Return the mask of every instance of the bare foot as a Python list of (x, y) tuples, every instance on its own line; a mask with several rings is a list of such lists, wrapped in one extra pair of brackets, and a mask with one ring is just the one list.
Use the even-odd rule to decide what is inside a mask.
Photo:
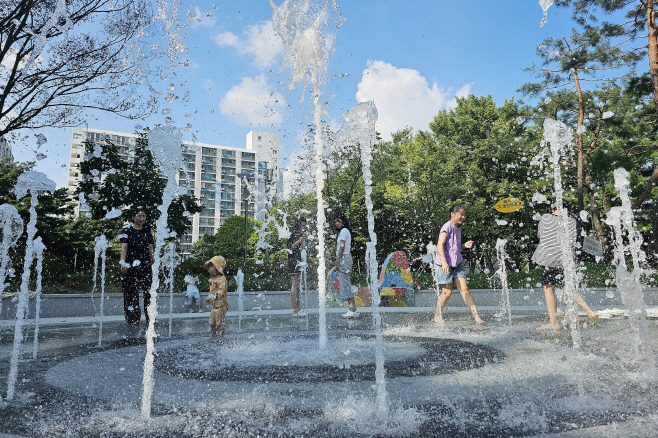
[(561, 328), (559, 324), (558, 323), (552, 324), (553, 323), (549, 323), (536, 328), (538, 329), (536, 330), (560, 330)]
[(444, 323), (444, 322), (440, 316), (436, 316), (433, 318), (433, 322), (437, 324), (443, 325)]
[(588, 315), (588, 324), (590, 324), (590, 325), (598, 323), (599, 319), (598, 315), (595, 313), (590, 314), (592, 315)]
[(477, 317), (476, 316), (475, 321), (478, 325), (482, 325), (485, 324), (485, 321), (480, 318), (481, 317)]

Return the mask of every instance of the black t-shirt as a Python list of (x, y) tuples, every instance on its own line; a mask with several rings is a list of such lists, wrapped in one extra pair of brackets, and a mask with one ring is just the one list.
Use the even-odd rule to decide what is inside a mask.
[(149, 245), (153, 244), (154, 240), (151, 231), (150, 227), (143, 227), (140, 231), (130, 226), (122, 230), (122, 236), (119, 242), (128, 244), (126, 259), (126, 263), (133, 265), (132, 264), (134, 260), (140, 260), (142, 265), (149, 265), (151, 260), (149, 249)]

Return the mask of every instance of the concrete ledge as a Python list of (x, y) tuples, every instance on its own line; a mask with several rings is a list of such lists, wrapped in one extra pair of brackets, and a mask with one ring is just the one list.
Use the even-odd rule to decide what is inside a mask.
[[(42, 295), (41, 310), (41, 318), (96, 317), (100, 312), (100, 294), (49, 294)], [(264, 311), (291, 310), (289, 291), (269, 291), (255, 292), (244, 293), (244, 311)], [(593, 310), (614, 307), (624, 308), (619, 290), (615, 288), (587, 288), (582, 295)], [(510, 290), (510, 302), (513, 309), (544, 309), (544, 295), (540, 288)], [(471, 289), (478, 308), (482, 310), (499, 308), (501, 300), (501, 290), (487, 289)], [(105, 295), (104, 312), (106, 316), (123, 316), (123, 294), (111, 293)], [(415, 307), (433, 309), (436, 304), (437, 295), (432, 289), (415, 292), (414, 301)], [(15, 319), (17, 298), (2, 298), (2, 310), (0, 320), (11, 320)], [(186, 296), (181, 293), (174, 293), (172, 314), (184, 314), (190, 317), (194, 316), (186, 312)], [(645, 302), (647, 306), (658, 306), (658, 288), (649, 288), (644, 290)], [(158, 308), (161, 315), (169, 314), (170, 293), (158, 294)], [(448, 308), (462, 308), (466, 309), (459, 292), (455, 290), (448, 303)], [(318, 308), (318, 299), (316, 290), (308, 290), (308, 308)], [(236, 292), (230, 292), (228, 297), (230, 313), (236, 310), (238, 298)], [(28, 318), (35, 318), (35, 299), (30, 300)], [(305, 298), (303, 293), (300, 301), (305, 307)], [(202, 300), (207, 294), (201, 293)], [(401, 307), (395, 311), (403, 311)], [(208, 306), (203, 305), (204, 310)]]

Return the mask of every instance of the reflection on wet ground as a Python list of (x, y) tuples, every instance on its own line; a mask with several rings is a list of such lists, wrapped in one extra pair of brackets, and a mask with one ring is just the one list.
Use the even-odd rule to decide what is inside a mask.
[[(103, 345), (98, 347), (98, 326), (91, 318), (75, 324), (47, 325), (40, 328), (39, 359), (30, 360), (32, 327), (27, 332), (15, 400), (0, 409), (0, 432), (29, 436), (375, 436), (529, 436), (554, 434), (585, 436), (595, 430), (604, 436), (656, 436), (656, 383), (629, 341), (627, 319), (610, 319), (582, 329), (583, 347), (579, 350), (572, 349), (569, 331), (541, 332), (534, 329), (543, 323), (544, 314), (516, 315), (511, 326), (488, 315), (486, 326), (476, 326), (466, 313), (447, 314), (445, 330), (431, 322), (431, 313), (384, 313), (382, 317), (387, 350), (387, 387), (390, 409), (385, 418), (375, 409), (372, 373), (375, 353), (370, 357), (372, 319), (368, 313), (355, 320), (343, 320), (338, 312), (328, 314), (329, 352), (324, 356), (316, 351), (317, 315), (311, 314), (308, 320), (280, 314), (227, 318), (226, 339), (212, 343), (206, 318), (173, 318), (171, 340), (166, 316), (155, 325), (158, 334), (153, 417), (147, 422), (140, 417), (141, 371), (144, 358), (143, 332), (120, 321), (106, 321), (103, 326)], [(8, 325), (0, 333), (0, 375), (7, 376), (12, 334)], [(658, 334), (655, 321), (649, 321), (652, 334)], [(611, 424), (624, 423), (617, 433)]]

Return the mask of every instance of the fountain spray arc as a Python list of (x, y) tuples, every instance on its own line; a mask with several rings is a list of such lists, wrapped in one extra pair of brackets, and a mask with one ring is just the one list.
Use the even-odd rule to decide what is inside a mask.
[(24, 223), (16, 208), (10, 204), (2, 204), (0, 207), (0, 227), (2, 230), (2, 239), (0, 242), (0, 314), (2, 310), (2, 302), (1, 297), (6, 285), (5, 280), (8, 274), (10, 264), (9, 251), (14, 244), (18, 241), (23, 231)]
[(375, 125), (378, 114), (374, 102), (368, 101), (356, 105), (345, 112), (343, 116), (343, 125), (336, 135), (336, 143), (338, 147), (348, 147), (352, 145), (358, 145), (360, 152), (363, 177), (365, 188), (365, 199), (368, 221), (369, 240), (366, 244), (366, 261), (368, 268), (368, 283), (372, 299), (372, 315), (375, 334), (375, 351), (377, 399), (378, 411), (381, 415), (386, 415), (388, 411), (388, 399), (386, 389), (384, 359), (384, 341), (381, 327), (380, 298), (378, 284), (376, 252), (377, 236), (374, 230), (373, 202), (371, 197), (372, 191), (372, 175), (370, 166), (372, 159), (372, 147), (376, 141), (376, 134)]
[(576, 306), (580, 281), (580, 274), (577, 269), (573, 254), (574, 249), (571, 242), (568, 221), (568, 213), (563, 206), (563, 189), (561, 181), (561, 171), (560, 158), (566, 154), (572, 144), (573, 138), (572, 129), (561, 122), (546, 117), (543, 125), (544, 133), (541, 143), (545, 148), (549, 142), (550, 146), (548, 150), (553, 171), (555, 204), (558, 211), (559, 225), (559, 240), (564, 271), (564, 293), (567, 303), (567, 314), (574, 348), (579, 348), (581, 343)]
[(509, 325), (512, 325), (512, 316), (508, 282), (507, 269), (505, 262), (507, 257), (505, 247), (507, 243), (507, 239), (497, 239), (496, 248), (497, 258), (499, 266), (495, 273), (501, 281), (501, 317), (507, 312)]
[[(642, 288), (641, 276), (644, 272), (643, 268), (646, 264), (646, 256), (642, 249), (643, 239), (635, 227), (631, 201), (629, 196), (630, 192), (629, 172), (622, 168), (614, 170), (614, 185), (622, 204), (621, 206), (611, 208), (606, 217), (606, 223), (614, 229), (614, 263), (616, 267), (616, 283), (628, 312), (630, 336), (635, 345), (636, 353), (638, 358), (644, 358), (646, 365), (642, 367), (652, 379), (656, 379), (656, 365), (655, 356), (651, 346), (651, 337), (646, 316), (646, 308)], [(626, 257), (627, 252), (631, 254), (632, 264), (632, 270), (627, 266)], [(624, 244), (624, 230), (627, 237), (628, 244)]]
[(182, 166), (182, 132), (170, 125), (155, 128), (149, 132), (149, 148), (158, 162), (162, 173), (167, 180), (162, 199), (162, 203), (158, 208), (160, 212), (160, 216), (156, 222), (156, 230), (154, 260), (152, 267), (151, 301), (148, 307), (149, 323), (146, 333), (147, 350), (144, 365), (142, 404), (141, 409), (142, 417), (146, 419), (150, 418), (151, 405), (153, 389), (154, 353), (155, 353), (154, 340), (156, 336), (155, 329), (155, 323), (157, 316), (157, 291), (160, 285), (159, 274), (161, 263), (161, 252), (165, 244), (164, 240), (172, 235), (167, 230), (168, 209), (178, 192), (178, 187), (174, 178)]
[(8, 378), (7, 401), (13, 400), (18, 367), (18, 362), (23, 336), (23, 324), (27, 314), (29, 298), (29, 284), (31, 269), (35, 254), (35, 240), (37, 216), (36, 207), (38, 203), (38, 197), (39, 193), (47, 192), (54, 193), (57, 185), (40, 172), (29, 171), (20, 175), (14, 188), (15, 196), (20, 199), (30, 194), (30, 219), (27, 225), (27, 232), (26, 251), (24, 261), (22, 277), (17, 307), (13, 346), (10, 361), (10, 368)]
[(98, 347), (101, 347), (102, 343), (102, 332), (104, 316), (105, 285), (106, 259), (106, 250), (110, 245), (104, 234), (96, 238), (95, 249), (95, 263), (93, 281), (94, 286), (92, 290), (92, 295), (95, 290), (99, 258), (101, 261), (101, 290), (99, 318), (99, 330)]
[[(285, 66), (289, 66), (294, 69), (289, 89), (294, 89), (297, 82), (303, 82), (305, 93), (308, 83), (312, 87), (315, 136), (314, 140), (316, 173), (317, 227), (318, 241), (317, 246), (319, 262), (318, 267), (319, 323), (319, 348), (324, 351), (327, 346), (326, 311), (326, 286), (325, 247), (324, 227), (326, 222), (324, 201), (322, 196), (325, 180), (323, 169), (324, 147), (322, 117), (325, 112), (321, 100), (321, 89), (327, 80), (327, 69), (337, 30), (345, 20), (340, 14), (337, 2), (331, 0), (331, 11), (329, 5), (329, 0), (286, 0), (280, 7), (270, 0), (273, 11), (273, 28), (282, 39), (287, 50)], [(336, 25), (336, 32), (331, 34), (324, 31), (330, 19)]]
[(38, 237), (33, 241), (34, 249), (34, 256), (36, 260), (36, 270), (37, 274), (35, 295), (35, 323), (33, 343), (33, 352), (32, 356), (35, 361), (37, 359), (39, 339), (38, 340), (39, 332), (41, 304), (42, 277), (43, 259), (43, 253), (46, 248), (42, 241), (42, 237)]
[(165, 274), (165, 283), (169, 285), (169, 316), (168, 337), (172, 338), (173, 312), (173, 298), (174, 294), (173, 292), (175, 268), (180, 263), (181, 257), (176, 251), (176, 246), (174, 242), (169, 242), (165, 247), (164, 252), (164, 256), (161, 263), (166, 267)]

